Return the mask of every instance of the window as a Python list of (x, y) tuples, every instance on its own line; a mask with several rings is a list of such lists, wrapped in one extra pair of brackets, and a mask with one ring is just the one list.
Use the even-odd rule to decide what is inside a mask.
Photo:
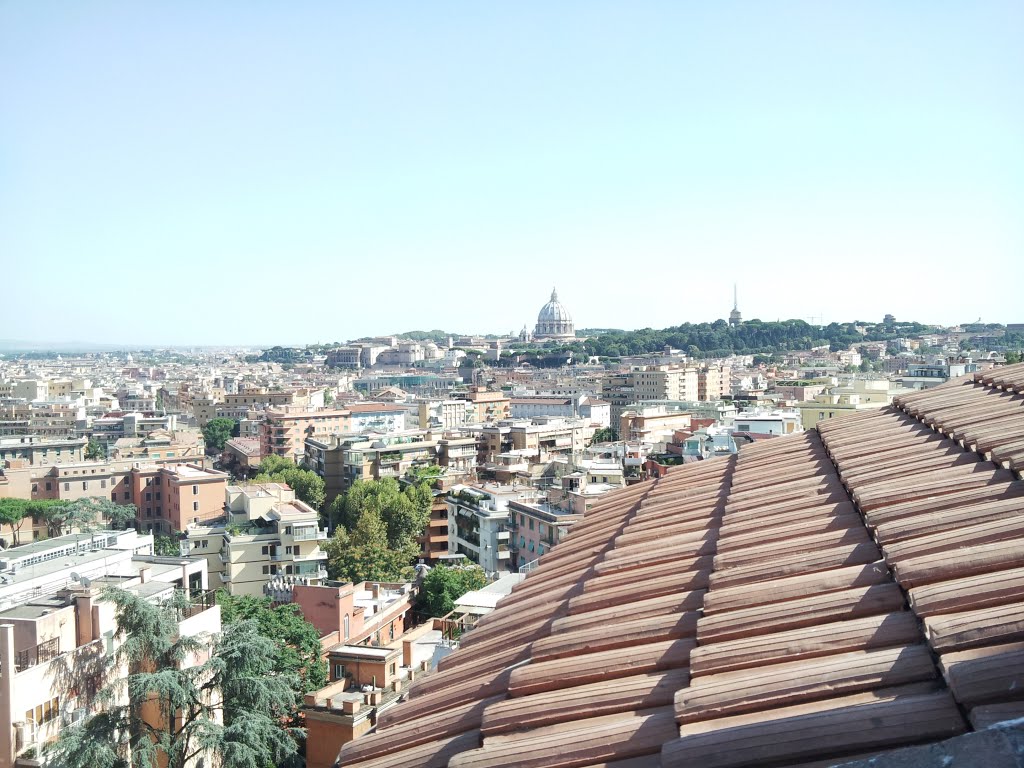
[(46, 491), (51, 491), (52, 489), (51, 485), (52, 486), (51, 482), (47, 481), (45, 484), (45, 487)]
[(263, 546), (261, 550), (262, 554), (266, 555), (270, 554), (270, 547), (268, 546)]
[(534, 520), (532, 517), (529, 521), (529, 526), (528, 526), (531, 531), (535, 529)]
[(350, 635), (350, 618), (348, 614), (345, 614), (343, 621), (344, 640), (348, 640)]
[(123, 494), (123, 499), (125, 500), (129, 500), (130, 498), (130, 492), (126, 490)]
[(390, 673), (391, 676), (395, 676), (397, 671), (397, 664), (396, 662), (392, 662), (389, 669)]
[(199, 511), (199, 502), (193, 502), (193, 511)]
[(107, 486), (107, 482), (105, 479), (101, 479), (100, 483), (100, 487), (104, 490)]
[(193, 495), (198, 495), (199, 493), (199, 486), (197, 485), (193, 485), (192, 487), (192, 491)]
[(161, 492), (159, 491), (157, 491), (155, 497), (157, 501), (161, 500)]
[(262, 573), (266, 575), (267, 574), (269, 574), (270, 570), (269, 571), (269, 566), (263, 566), (262, 569)]
[(82, 484), (82, 490), (88, 490), (88, 481), (83, 481)]
[(145, 495), (145, 500), (147, 501), (151, 501), (152, 499), (152, 493), (147, 492)]
[(343, 679), (346, 675), (346, 669), (344, 664), (337, 663), (334, 667), (335, 679), (338, 680)]

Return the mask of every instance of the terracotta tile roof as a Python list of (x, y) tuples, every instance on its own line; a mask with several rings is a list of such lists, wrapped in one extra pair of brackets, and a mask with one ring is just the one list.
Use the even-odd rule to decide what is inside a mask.
[(822, 422), (817, 430), (748, 446), (733, 457), (671, 468), (664, 477), (606, 495), (520, 585), (462, 639), (461, 648), (409, 689), (408, 700), (380, 716), (377, 731), (344, 746), (341, 766), (549, 766), (605, 768), (821, 765), (904, 745), (935, 741), (1003, 719), (1024, 716), (1024, 484), (1018, 476), (1024, 457), (1024, 364), (992, 370), (899, 398), (892, 407)]

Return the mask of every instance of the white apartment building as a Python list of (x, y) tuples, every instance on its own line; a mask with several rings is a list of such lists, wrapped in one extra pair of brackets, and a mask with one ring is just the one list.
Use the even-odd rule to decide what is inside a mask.
[(488, 574), (508, 572), (511, 568), (509, 503), (529, 495), (526, 491), (514, 489), (509, 486), (482, 486), (454, 485), (446, 499), (449, 529), (448, 544), (450, 556), (462, 555), (471, 561), (480, 565)]
[(102, 599), (104, 587), (126, 589), (149, 601), (158, 602), (172, 597), (177, 590), (187, 590), (192, 597), (178, 624), (181, 635), (211, 634), (220, 631), (220, 609), (207, 592), (206, 561), (201, 558), (152, 556), (153, 537), (130, 531), (105, 530), (64, 536), (21, 546), (0, 553), (0, 768), (12, 768), (37, 765), (42, 746), (57, 737), (63, 728), (78, 722), (93, 713), (89, 698), (75, 685), (74, 670), (94, 665), (98, 657), (113, 653), (119, 643), (114, 605)]
[(734, 418), (732, 432), (773, 435), (786, 435), (804, 431), (800, 412), (794, 409), (782, 410), (772, 410), (754, 409), (756, 410), (739, 412)]
[(699, 376), (697, 367), (686, 365), (656, 365), (641, 368), (632, 372), (634, 397), (636, 402), (673, 400), (699, 400)]
[(261, 596), (272, 578), (298, 584), (320, 584), (327, 576), (326, 567), (327, 553), (320, 548), (320, 542), (328, 538), (327, 529), (320, 529), (318, 512), (296, 498), (293, 490), (283, 484), (270, 483), (261, 485), (229, 486), (226, 490), (227, 518), (214, 524), (188, 526), (187, 532), (188, 547), (192, 554), (205, 556), (212, 589), (222, 588), (234, 595)]

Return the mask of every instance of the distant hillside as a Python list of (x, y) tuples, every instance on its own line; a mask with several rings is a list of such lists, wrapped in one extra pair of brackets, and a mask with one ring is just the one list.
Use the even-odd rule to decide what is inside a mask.
[(432, 341), (437, 344), (446, 344), (449, 337), (456, 337), (464, 335), (460, 333), (450, 332), (438, 329), (427, 331), (421, 331), (417, 330), (394, 334), (399, 338), (407, 339), (415, 341)]
[(835, 323), (825, 326), (813, 326), (802, 320), (764, 322), (754, 319), (732, 327), (724, 319), (711, 323), (689, 324), (659, 330), (645, 329), (634, 331), (610, 331), (585, 341), (585, 347), (588, 354), (614, 357), (652, 353), (669, 347), (681, 350), (693, 357), (719, 357), (734, 354), (761, 354), (804, 349), (827, 344), (835, 351), (866, 341), (880, 341), (927, 332), (933, 327), (914, 322), (902, 322), (889, 327), (880, 324), (863, 326), (867, 334), (861, 334), (856, 328), (856, 323)]

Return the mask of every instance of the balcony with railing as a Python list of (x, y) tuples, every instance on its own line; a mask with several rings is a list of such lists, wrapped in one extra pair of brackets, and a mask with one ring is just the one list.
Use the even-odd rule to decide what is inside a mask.
[(15, 669), (19, 672), (29, 668), (49, 661), (60, 655), (59, 642), (59, 638), (53, 638), (30, 648), (17, 652), (15, 656)]
[(296, 553), (290, 556), (291, 560), (297, 563), (320, 561), (327, 560), (329, 555), (318, 547), (314, 551), (304, 555)]
[(329, 537), (328, 530), (309, 527), (307, 528), (295, 528), (292, 535), (293, 541), (297, 542), (319, 540), (327, 540)]

